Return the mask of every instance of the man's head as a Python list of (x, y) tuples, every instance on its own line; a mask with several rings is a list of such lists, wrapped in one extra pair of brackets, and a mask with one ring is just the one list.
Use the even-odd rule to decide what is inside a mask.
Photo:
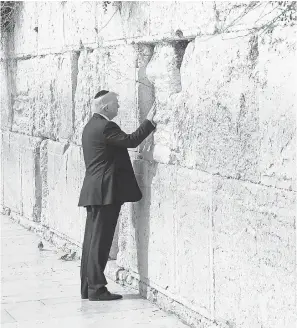
[(119, 105), (118, 100), (118, 94), (114, 93), (115, 92), (110, 92), (106, 90), (100, 90), (95, 96), (93, 101), (92, 112), (95, 113), (102, 114), (106, 116), (110, 119), (112, 119), (117, 116), (118, 112)]

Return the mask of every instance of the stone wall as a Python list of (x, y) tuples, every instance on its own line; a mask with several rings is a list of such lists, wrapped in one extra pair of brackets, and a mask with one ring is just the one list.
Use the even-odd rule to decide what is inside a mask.
[(246, 33), (271, 19), (273, 5), (257, 5), (249, 14), (243, 15), (249, 3), (205, 2), (114, 2), (105, 9), (101, 2), (24, 2), (17, 13), (14, 33), (7, 34), (1, 45), (1, 211), (39, 230), (45, 238), (57, 238), (65, 244), (80, 247), (83, 236), (85, 213), (77, 205), (84, 172), (81, 144), (82, 129), (90, 117), (90, 101), (98, 90), (105, 88), (119, 92), (121, 110), (115, 121), (127, 132), (132, 132), (144, 119), (154, 100), (158, 102), (156, 132), (137, 148), (129, 150), (144, 197), (140, 202), (123, 206), (111, 256), (120, 270), (115, 277), (135, 285), (145, 295), (165, 308), (178, 314), (188, 323), (198, 327), (291, 328), (295, 323), (296, 287), (296, 73), (296, 25), (281, 24), (267, 33)]

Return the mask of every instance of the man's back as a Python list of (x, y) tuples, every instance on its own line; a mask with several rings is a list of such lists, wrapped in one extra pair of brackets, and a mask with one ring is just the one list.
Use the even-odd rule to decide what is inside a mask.
[(102, 170), (107, 163), (111, 162), (111, 158), (110, 153), (108, 150), (108, 146), (105, 142), (105, 138), (103, 132), (106, 125), (109, 121), (97, 116), (93, 116), (90, 120), (86, 125), (83, 131), (82, 138), (82, 143), (84, 159), (86, 170), (86, 174), (93, 175), (97, 172)]
[(85, 177), (79, 201), (79, 206), (99, 205), (105, 205), (120, 202), (134, 202), (140, 200), (142, 195), (136, 180), (132, 165), (127, 149), (128, 148), (136, 147), (155, 127), (147, 120), (133, 133), (129, 135), (125, 134), (114, 122), (106, 120), (99, 114), (94, 114), (90, 121), (86, 125), (83, 132), (82, 141), (83, 151), (86, 169)]

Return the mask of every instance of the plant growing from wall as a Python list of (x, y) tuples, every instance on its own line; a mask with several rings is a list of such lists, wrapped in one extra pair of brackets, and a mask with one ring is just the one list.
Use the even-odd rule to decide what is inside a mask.
[[(240, 15), (230, 23), (226, 26), (224, 26), (216, 31), (216, 34), (228, 33), (231, 30), (236, 30), (237, 25), (240, 25), (241, 21), (248, 15), (254, 11), (259, 9), (263, 11), (262, 12), (255, 22), (256, 26), (252, 28), (241, 30), (244, 32), (244, 36), (258, 32), (259, 36), (269, 33), (277, 26), (292, 26), (296, 24), (297, 20), (296, 10), (297, 6), (297, 1), (274, 1), (264, 2), (256, 1), (252, 1), (247, 3), (243, 3), (242, 6), (244, 9)], [(266, 21), (260, 24), (261, 20), (265, 20)], [(265, 19), (270, 16), (269, 20)]]
[(17, 1), (2, 1), (0, 2), (1, 14), (1, 37), (3, 36), (3, 32), (9, 32), (13, 30), (15, 21), (15, 15), (18, 8), (21, 4), (21, 2)]
[(102, 4), (102, 6), (105, 14), (107, 11), (107, 6), (112, 2), (110, 1), (103, 1)]

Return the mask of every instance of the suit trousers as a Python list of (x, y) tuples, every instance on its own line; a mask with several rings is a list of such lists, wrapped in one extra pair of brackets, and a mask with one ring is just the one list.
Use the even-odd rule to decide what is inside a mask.
[(107, 283), (104, 273), (113, 239), (122, 203), (116, 203), (118, 204), (87, 206), (87, 216), (83, 244), (80, 273), (81, 279), (81, 293), (82, 297), (89, 297), (91, 293), (93, 295), (95, 295), (99, 288), (105, 286)]

